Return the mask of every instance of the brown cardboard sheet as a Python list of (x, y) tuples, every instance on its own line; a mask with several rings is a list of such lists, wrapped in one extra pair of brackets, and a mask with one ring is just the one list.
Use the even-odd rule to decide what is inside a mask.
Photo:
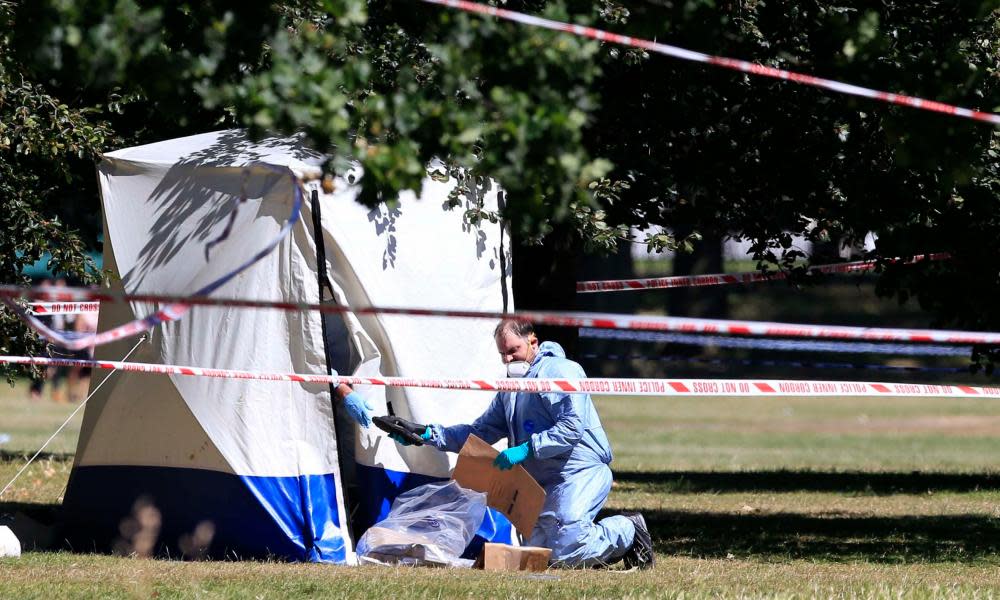
[(469, 435), (466, 443), (461, 450), (452, 478), (463, 487), (486, 493), (488, 505), (507, 516), (521, 535), (526, 537), (531, 534), (545, 500), (545, 493), (543, 489), (524, 468), (518, 465), (507, 471), (502, 471), (491, 464), (499, 452), (476, 435)]

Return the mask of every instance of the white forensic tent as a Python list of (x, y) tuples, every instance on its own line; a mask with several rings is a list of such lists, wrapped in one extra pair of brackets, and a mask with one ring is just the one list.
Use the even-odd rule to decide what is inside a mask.
[[(88, 403), (64, 505), (69, 540), (77, 548), (109, 547), (123, 536), (122, 526), (141, 501), (158, 510), (157, 547), (175, 552), (200, 524), (211, 523), (209, 555), (276, 556), (296, 560), (352, 562), (352, 538), (385, 515), (394, 496), (419, 484), (448, 476), (454, 458), (429, 448), (400, 448), (376, 428), (361, 429), (334, 410), (329, 385), (133, 373), (115, 373)], [(248, 140), (242, 131), (230, 130), (171, 140), (108, 153), (98, 168), (105, 223), (104, 266), (112, 271), (114, 288), (131, 293), (189, 294), (241, 265), (276, 236), (292, 210), (293, 178), (265, 165), (287, 167), (299, 175), (315, 173), (324, 159), (291, 139)], [(274, 250), (213, 293), (214, 297), (299, 302), (336, 302), (343, 306), (397, 306), (495, 311), (511, 310), (509, 248), (499, 225), (463, 223), (464, 208), (443, 209), (453, 184), (426, 179), (418, 196), (404, 192), (395, 208), (383, 204), (371, 210), (355, 202), (361, 173), (352, 173), (328, 194), (309, 183), (299, 221)], [(130, 357), (130, 361), (275, 372), (328, 373), (422, 377), (500, 377), (503, 373), (492, 338), (492, 320), (381, 315), (362, 316), (196, 306), (183, 319), (158, 326)], [(487, 393), (359, 386), (379, 414), (393, 413), (422, 422), (462, 423), (479, 415), (492, 398)], [(98, 327), (102, 331), (163, 308), (154, 302), (103, 303)], [(510, 540), (510, 524), (493, 512), (480, 529), (482, 539)], [(97, 348), (98, 359), (119, 359), (135, 344), (134, 338)], [(498, 193), (484, 189), (486, 208), (496, 208)]]

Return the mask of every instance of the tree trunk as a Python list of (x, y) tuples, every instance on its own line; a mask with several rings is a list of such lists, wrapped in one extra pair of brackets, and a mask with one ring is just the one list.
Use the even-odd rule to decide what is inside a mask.
[[(526, 245), (516, 236), (512, 236), (513, 288), (515, 310), (574, 310), (576, 303), (576, 261), (581, 249), (573, 231), (565, 226), (557, 226), (541, 245)], [(566, 351), (571, 358), (577, 349), (578, 328), (548, 326), (535, 324), (535, 329), (540, 340), (558, 342)]]
[[(638, 353), (635, 345), (625, 341), (581, 338), (578, 343), (578, 353), (572, 358), (581, 364), (589, 376), (633, 377), (638, 375), (630, 360), (609, 357), (620, 357)], [(578, 276), (580, 280), (601, 280), (634, 278), (635, 274), (633, 259), (631, 253), (633, 244), (623, 241), (618, 244), (617, 252), (609, 255), (595, 254), (578, 256)], [(579, 310), (591, 312), (605, 312), (629, 315), (637, 314), (644, 292), (619, 292), (578, 294), (577, 305)]]
[[(728, 307), (727, 294), (723, 285), (702, 287), (680, 288), (670, 290), (668, 298), (668, 314), (675, 316), (713, 318), (728, 318)], [(723, 238), (719, 235), (706, 235), (704, 239), (696, 245), (692, 253), (676, 253), (673, 262), (673, 272), (675, 276), (682, 276), (720, 273), (724, 272)], [(687, 233), (679, 230), (678, 239)]]

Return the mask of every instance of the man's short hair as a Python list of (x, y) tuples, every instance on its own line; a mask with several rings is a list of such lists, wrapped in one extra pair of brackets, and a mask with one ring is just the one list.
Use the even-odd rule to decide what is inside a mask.
[(499, 337), (503, 331), (507, 331), (519, 337), (525, 338), (534, 333), (533, 325), (531, 322), (513, 319), (504, 319), (499, 322), (494, 331), (494, 338)]

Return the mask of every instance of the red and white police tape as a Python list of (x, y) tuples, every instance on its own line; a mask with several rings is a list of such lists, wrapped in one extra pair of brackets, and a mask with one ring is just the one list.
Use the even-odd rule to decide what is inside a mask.
[[(583, 281), (577, 283), (577, 292), (584, 293), (611, 291), (624, 291), (644, 289), (694, 287), (758, 282), (787, 279), (787, 272), (777, 272), (765, 274), (758, 271), (723, 274), (706, 274), (702, 275), (636, 279)], [(100, 302), (34, 302), (29, 305), (29, 312), (36, 315), (72, 314), (95, 313), (99, 311)], [(839, 274), (871, 271), (875, 269), (877, 261), (868, 260), (809, 267), (808, 273)], [(919, 262), (945, 260), (951, 257), (947, 252), (913, 256), (911, 259), (889, 259), (888, 263), (915, 264)]]
[(330, 384), (370, 385), (396, 387), (414, 387), (459, 390), (549, 392), (556, 393), (606, 395), (664, 396), (888, 396), (1000, 398), (1000, 386), (982, 387), (973, 386), (831, 381), (761, 380), (646, 379), (612, 378), (561, 379), (556, 378), (446, 379), (429, 379), (398, 377), (363, 377), (261, 372), (114, 361), (65, 359), (37, 357), (0, 356), (0, 363), (46, 366), (79, 366), (122, 371), (220, 378)]
[(911, 96), (886, 92), (767, 66), (742, 60), (710, 55), (648, 40), (618, 34), (590, 27), (561, 22), (463, 0), (422, 0), (428, 3), (445, 6), (467, 12), (487, 15), (531, 26), (564, 32), (579, 36), (638, 48), (684, 60), (699, 62), (756, 75), (774, 78), (826, 89), (840, 93), (864, 97), (887, 103), (947, 114), (1000, 125), (1000, 115), (956, 106)]
[[(788, 275), (783, 271), (765, 274), (757, 271), (725, 274), (711, 274), (687, 276), (616, 280), (581, 281), (577, 283), (577, 293), (586, 293), (635, 290), (710, 286), (780, 280), (787, 279)], [(873, 260), (867, 260), (810, 267), (807, 272), (819, 274), (838, 274), (870, 271), (875, 269), (878, 263)], [(949, 253), (934, 253), (915, 256), (909, 259), (889, 259), (887, 263), (915, 264), (919, 262), (945, 260), (951, 257)]]
[[(511, 313), (484, 311), (390, 307), (345, 307), (326, 304), (316, 304), (151, 294), (123, 294), (76, 288), (61, 288), (59, 292), (0, 285), (0, 297), (66, 301), (90, 300), (170, 303), (162, 312), (187, 308), (194, 305), (222, 306), (293, 311), (317, 311), (327, 313), (386, 314), (417, 316), (498, 319), (505, 318), (531, 322), (538, 325), (648, 331), (656, 331), (743, 336), (878, 341), (882, 342), (978, 345), (1000, 345), (1000, 333), (988, 332), (838, 326), (654, 316), (637, 316), (608, 313), (591, 313), (564, 311), (519, 311)], [(122, 331), (118, 328), (98, 335), (112, 334), (118, 339), (142, 332), (141, 322), (132, 322), (134, 331)]]
[(37, 316), (63, 314), (76, 314), (95, 313), (99, 312), (100, 302), (37, 302), (31, 303), (28, 307), (28, 312)]
[[(635, 279), (582, 281), (577, 283), (577, 292), (584, 293), (611, 291), (625, 291), (645, 289), (694, 287), (748, 283), (786, 279), (788, 275), (783, 271), (765, 274), (758, 271), (734, 273)], [(72, 314), (95, 313), (99, 311), (100, 302), (34, 302), (29, 305), (29, 312), (36, 315)], [(839, 274), (871, 271), (877, 267), (877, 260), (860, 261), (816, 266), (808, 268), (808, 273)], [(923, 255), (918, 255), (908, 259), (889, 259), (887, 263), (915, 264), (919, 262), (945, 260), (951, 257), (949, 253), (934, 253)]]
[[(696, 287), (780, 280), (787, 279), (788, 274), (783, 271), (768, 273), (757, 271), (746, 272), (634, 279), (581, 281), (577, 283), (577, 292), (582, 293), (667, 288)], [(36, 315), (95, 313), (99, 311), (100, 302), (36, 302), (29, 305), (29, 312)], [(827, 274), (840, 274), (872, 271), (877, 267), (877, 261), (866, 260), (843, 263), (813, 266), (808, 269), (808, 273)], [(888, 259), (886, 263), (915, 264), (921, 262), (945, 260), (951, 258), (949, 253), (921, 254), (908, 259)]]

